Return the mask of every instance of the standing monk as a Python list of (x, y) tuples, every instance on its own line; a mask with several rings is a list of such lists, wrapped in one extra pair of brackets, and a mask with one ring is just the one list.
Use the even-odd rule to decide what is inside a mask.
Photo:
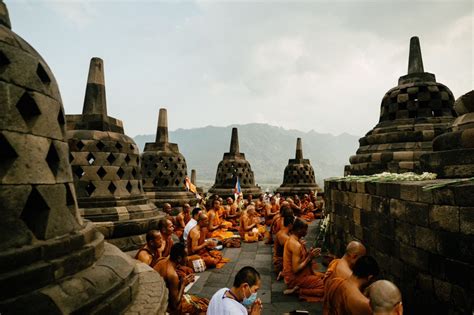
[(373, 313), (369, 305), (369, 299), (363, 294), (364, 288), (368, 286), (374, 277), (376, 277), (379, 273), (379, 268), (377, 263), (373, 257), (369, 256), (361, 256), (356, 262), (354, 266), (352, 275), (348, 279), (339, 278), (335, 278), (331, 280), (327, 288), (323, 306), (323, 315), (341, 314), (368, 315)]
[(174, 231), (174, 225), (169, 219), (163, 218), (158, 222), (158, 228), (163, 238), (163, 244), (161, 249), (161, 253), (162, 257), (166, 257), (169, 256), (171, 248), (173, 245), (173, 241), (171, 237)]
[(365, 246), (361, 243), (357, 241), (352, 241), (347, 245), (345, 253), (343, 257), (339, 259), (334, 259), (329, 265), (325, 275), (324, 280), (325, 288), (327, 288), (330, 281), (335, 278), (341, 278), (346, 279), (352, 274), (352, 270), (357, 260), (362, 256), (366, 255), (366, 250)]
[(289, 238), (289, 232), (291, 229), (295, 219), (294, 216), (285, 216), (283, 220), (285, 226), (276, 234), (274, 244), (273, 256), (273, 260), (274, 270), (278, 276), (277, 275), (277, 280), (281, 279), (280, 278), (280, 274), (283, 269), (283, 258), (284, 246), (286, 242)]
[(289, 289), (283, 293), (288, 294), (298, 292), (299, 298), (311, 302), (319, 302), (323, 300), (324, 292), (323, 273), (315, 272), (316, 264), (312, 262), (313, 258), (320, 254), (320, 248), (315, 249), (311, 248), (308, 253), (301, 239), (307, 234), (308, 226), (306, 222), (298, 218), (294, 222), (289, 239), (285, 242), (283, 257), (283, 268), (282, 275)]
[(212, 241), (207, 242), (205, 238), (206, 236), (204, 230), (208, 226), (209, 222), (208, 216), (204, 213), (200, 212), (198, 219), (198, 224), (190, 231), (187, 242), (188, 250), (188, 255), (199, 255), (201, 259), (205, 262), (207, 268), (218, 267), (216, 268), (221, 268), (225, 263), (229, 261), (228, 259), (222, 257), (222, 255), (218, 250), (209, 250), (213, 248), (218, 244)]
[(168, 307), (167, 311), (170, 315), (179, 314), (205, 314), (208, 308), (209, 300), (204, 298), (200, 298), (192, 295), (184, 294), (184, 289), (189, 283), (194, 282), (194, 274), (190, 274), (183, 277), (180, 277), (177, 271), (181, 265), (183, 267), (186, 257), (186, 249), (182, 243), (177, 243), (172, 246), (169, 257), (162, 259), (156, 264), (154, 268), (164, 279), (169, 292)]
[(190, 212), (191, 210), (191, 206), (187, 203), (183, 205), (183, 209), (176, 217), (175, 231), (174, 232), (177, 237), (182, 241), (183, 240), (182, 236), (183, 238), (184, 229), (187, 223), (191, 220), (191, 216)]
[(208, 212), (208, 216), (209, 220), (207, 238), (218, 238), (222, 240), (228, 238), (233, 237), (234, 234), (232, 232), (228, 232), (227, 229), (232, 226), (232, 223), (226, 221), (220, 218), (219, 213), (221, 209), (220, 202), (218, 199), (214, 199), (213, 204), (212, 202), (213, 207)]
[(163, 242), (162, 241), (162, 237), (159, 231), (155, 230), (150, 230), (146, 235), (146, 244), (138, 250), (137, 255), (136, 253), (135, 259), (139, 260), (153, 268), (156, 263), (161, 256), (161, 250)]

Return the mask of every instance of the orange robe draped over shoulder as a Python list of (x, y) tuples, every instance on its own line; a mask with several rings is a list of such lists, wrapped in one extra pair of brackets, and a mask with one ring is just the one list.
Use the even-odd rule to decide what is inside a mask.
[[(310, 302), (319, 302), (323, 300), (324, 294), (324, 281), (323, 283), (324, 274), (319, 272), (314, 275), (313, 269), (315, 269), (317, 265), (316, 263), (306, 265), (305, 268), (296, 274), (293, 273), (292, 268), (292, 261), (291, 252), (284, 251), (283, 258), (283, 270), (282, 274), (287, 285), (290, 289), (296, 286), (300, 288), (298, 292), (300, 299)], [(308, 253), (304, 245), (302, 243), (301, 260), (306, 259)]]
[[(233, 232), (227, 231), (221, 228), (219, 228), (215, 230), (207, 233), (207, 237), (210, 238), (217, 238), (221, 240), (229, 238), (234, 236)], [(224, 223), (226, 225), (226, 229), (232, 227), (232, 223), (221, 219), (218, 212), (214, 210), (214, 215), (215, 213), (212, 223), (215, 227)]]
[[(222, 268), (225, 264), (231, 260), (223, 257), (220, 251), (216, 250), (208, 250), (207, 248), (203, 248), (197, 252), (192, 253), (192, 241), (188, 239), (187, 245), (189, 254), (194, 256), (199, 255), (206, 265), (206, 268), (212, 268), (214, 267), (218, 269)], [(201, 236), (198, 242), (198, 245), (202, 245), (206, 237), (205, 231), (201, 231)]]
[(334, 277), (328, 284), (323, 304), (323, 315), (367, 315), (372, 314), (369, 304), (369, 301), (360, 291), (356, 292), (350, 290), (347, 279), (338, 277)]

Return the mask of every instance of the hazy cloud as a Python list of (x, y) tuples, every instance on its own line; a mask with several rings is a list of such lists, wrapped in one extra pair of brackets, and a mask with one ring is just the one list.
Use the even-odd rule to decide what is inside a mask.
[(473, 88), (473, 10), (471, 1), (276, 1), (264, 2), (242, 1), (177, 1), (155, 2), (149, 1), (43, 2), (47, 5), (38, 5), (35, 16), (26, 18), (27, 6), (20, 2), (9, 5), (15, 30), (38, 49), (54, 71), (59, 82), (66, 111), (70, 113), (81, 113), (89, 59), (95, 55), (105, 59), (107, 92), (110, 115), (122, 119), (129, 135), (155, 132), (156, 117), (159, 106), (168, 107), (171, 129), (253, 122), (265, 122), (284, 127), (321, 132), (363, 134), (377, 124), (381, 99), (386, 91), (396, 85), (399, 76), (406, 74), (409, 38), (415, 34), (420, 37), (426, 71), (435, 73), (438, 81), (447, 85), (457, 97)]

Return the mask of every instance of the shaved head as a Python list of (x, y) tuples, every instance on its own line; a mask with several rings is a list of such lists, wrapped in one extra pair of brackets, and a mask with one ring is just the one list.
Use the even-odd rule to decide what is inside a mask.
[[(369, 288), (369, 293), (370, 305), (375, 315), (381, 313), (392, 314), (397, 314), (398, 308), (401, 308), (401, 299), (402, 299), (400, 291), (395, 284), (389, 281), (385, 280), (380, 280), (373, 283)], [(400, 314), (402, 312), (398, 312)]]
[(366, 250), (365, 246), (361, 243), (357, 241), (352, 241), (347, 245), (345, 253), (349, 255), (353, 255), (362, 256), (366, 254)]

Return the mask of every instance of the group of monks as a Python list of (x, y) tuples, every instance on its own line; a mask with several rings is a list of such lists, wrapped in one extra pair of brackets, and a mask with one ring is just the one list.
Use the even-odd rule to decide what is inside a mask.
[[(333, 260), (325, 273), (319, 272), (317, 264), (312, 260), (320, 254), (320, 249), (311, 247), (308, 251), (304, 239), (307, 233), (309, 221), (322, 217), (322, 203), (316, 199), (316, 194), (309, 194), (302, 197), (284, 198), (277, 195), (269, 197), (262, 195), (255, 201), (250, 194), (245, 200), (241, 195), (234, 199), (228, 196), (225, 201), (218, 196), (202, 202), (193, 209), (189, 204), (184, 204), (181, 211), (174, 217), (172, 206), (166, 203), (163, 207), (166, 217), (159, 221), (157, 230), (149, 231), (146, 236), (146, 243), (137, 253), (135, 258), (155, 269), (165, 279), (169, 292), (168, 313), (173, 314), (205, 314), (209, 300), (184, 293), (184, 288), (193, 281), (197, 263), (202, 263), (207, 268), (221, 268), (229, 259), (223, 257), (220, 251), (215, 249), (219, 243), (227, 247), (240, 247), (240, 242), (255, 242), (265, 240), (265, 244), (273, 244), (273, 264), (278, 280), (283, 279), (287, 287), (284, 294), (297, 294), (301, 300), (323, 303), (324, 314), (375, 314), (375, 310), (387, 308), (371, 305), (373, 301), (386, 301), (387, 286), (393, 289), (394, 308), (401, 309), (401, 295), (396, 287), (387, 281), (373, 284), (366, 293), (365, 288), (379, 273), (378, 265), (372, 257), (366, 255), (365, 246), (355, 241), (348, 244), (345, 255), (341, 258)], [(367, 298), (369, 293), (376, 296), (378, 291), (382, 298)], [(173, 238), (180, 240), (174, 243)]]

